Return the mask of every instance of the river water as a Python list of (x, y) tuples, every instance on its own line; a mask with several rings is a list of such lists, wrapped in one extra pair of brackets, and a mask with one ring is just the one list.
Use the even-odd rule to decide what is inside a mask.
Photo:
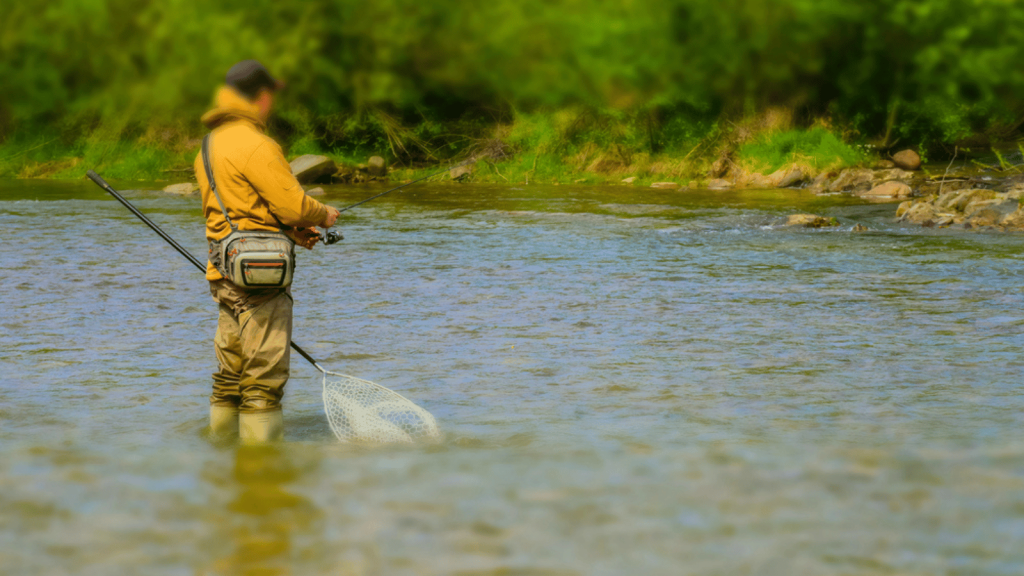
[[(295, 355), (286, 400), (286, 444), (264, 450), (212, 443), (205, 434), (216, 309), (198, 272), (118, 204), (89, 182), (0, 181), (0, 224), (7, 247), (0, 255), (0, 566), (9, 574), (141, 574), (546, 575), (693, 574), (707, 575), (1020, 574), (1024, 571), (1024, 401), (1021, 395), (1024, 295), (1021, 236), (905, 227), (893, 221), (894, 207), (792, 191), (704, 193), (591, 187), (423, 186), (370, 203), (342, 219), (345, 243), (301, 253), (296, 281), (295, 340), (329, 368), (384, 383), (435, 414), (446, 436), (441, 445), (379, 449), (338, 444), (323, 417), (318, 373)], [(131, 190), (126, 195), (196, 255), (204, 250), (198, 199)], [(841, 228), (785, 230), (778, 224), (793, 211), (839, 217)], [(374, 188), (330, 187), (325, 200), (339, 207), (374, 192)]]

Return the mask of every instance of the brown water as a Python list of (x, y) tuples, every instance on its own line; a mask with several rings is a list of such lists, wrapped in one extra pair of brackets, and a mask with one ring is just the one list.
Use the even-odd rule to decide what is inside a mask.
[[(382, 574), (539, 575), (698, 574), (703, 575), (1024, 574), (1024, 453), (1020, 350), (1024, 342), (1021, 236), (922, 229), (894, 224), (893, 208), (794, 192), (673, 193), (624, 188), (428, 186), (373, 202), (344, 219), (345, 243), (301, 254), (296, 284), (296, 340), (330, 368), (374, 380), (405, 394), (435, 414), (447, 437), (438, 447), (370, 449), (340, 445), (332, 437), (321, 409), (318, 373), (296, 356), (286, 406), (287, 445), (262, 450), (212, 444), (203, 434), (216, 314), (204, 282), (190, 265), (91, 183), (0, 182), (0, 227), (3, 231), (0, 362), (0, 566), (9, 574)], [(126, 195), (195, 254), (204, 251), (198, 200), (137, 191)], [(842, 228), (822, 231), (781, 229), (778, 222), (796, 210), (839, 217)], [(372, 192), (366, 188), (335, 188), (325, 199), (340, 207)], [(857, 222), (873, 230), (859, 235), (848, 231)]]

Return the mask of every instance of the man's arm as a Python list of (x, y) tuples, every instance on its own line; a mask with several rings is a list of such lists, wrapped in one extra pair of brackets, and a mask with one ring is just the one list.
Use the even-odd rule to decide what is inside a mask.
[(247, 162), (244, 174), (260, 196), (268, 203), (271, 211), (282, 224), (293, 227), (332, 226), (337, 216), (337, 210), (328, 207), (307, 195), (292, 173), (288, 164), (279, 148), (270, 142), (264, 142), (254, 152)]

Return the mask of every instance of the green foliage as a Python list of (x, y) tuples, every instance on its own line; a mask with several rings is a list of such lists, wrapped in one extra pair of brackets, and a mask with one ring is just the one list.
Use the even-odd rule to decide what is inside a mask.
[[(304, 2), (220, 0), (51, 0), (39, 6), (22, 2), (0, 2), (0, 140), (28, 141), (27, 133), (58, 139), (49, 151), (84, 154), (90, 140), (140, 142), (178, 156), (203, 129), (197, 121), (230, 64), (254, 56), (288, 82), (272, 132), (294, 151), (320, 151), (355, 159), (375, 152), (407, 165), (461, 155), (502, 126), (514, 126), (509, 137), (521, 150), (544, 149), (557, 156), (580, 153), (588, 143), (628, 155), (687, 154), (716, 137), (721, 121), (751, 116), (771, 106), (799, 110), (798, 125), (809, 125), (816, 117), (829, 117), (861, 138), (927, 150), (981, 133), (996, 138), (1012, 136), (1022, 121), (1024, 78), (1017, 61), (1024, 45), (1024, 13), (1010, 0), (609, 0), (496, 0), (472, 5), (414, 0), (311, 0)], [(172, 142), (146, 140), (154, 128), (177, 133)]]
[(766, 174), (794, 162), (805, 163), (816, 169), (824, 169), (858, 164), (866, 160), (866, 155), (860, 150), (847, 144), (830, 132), (821, 128), (814, 128), (810, 130), (793, 130), (764, 135), (740, 147), (738, 151), (739, 161)]

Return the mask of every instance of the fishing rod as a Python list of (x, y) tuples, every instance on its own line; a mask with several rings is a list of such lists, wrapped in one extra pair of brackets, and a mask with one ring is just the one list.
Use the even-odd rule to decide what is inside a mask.
[[(406, 183), (386, 191), (367, 198), (349, 206), (339, 210), (339, 214), (383, 196), (401, 189), (405, 187), (425, 180), (460, 167), (467, 165), (476, 161), (475, 157), (454, 166), (445, 169)], [(340, 232), (332, 231), (326, 231), (321, 239), (325, 245), (332, 245), (344, 239)]]
[[(206, 266), (202, 263), (151, 220), (115, 190), (100, 176), (92, 170), (88, 170), (87, 175), (92, 181), (112, 195), (117, 200), (167, 242), (201, 271), (206, 273)], [(291, 340), (291, 347), (321, 372), (325, 372), (318, 362)]]
[(390, 193), (411, 185), (441, 174), (445, 172), (449, 172), (454, 169), (476, 162), (476, 158), (474, 157), (454, 166), (445, 169), (406, 183), (381, 193), (375, 195), (358, 202), (347, 207), (339, 210), (339, 214), (366, 203)]

